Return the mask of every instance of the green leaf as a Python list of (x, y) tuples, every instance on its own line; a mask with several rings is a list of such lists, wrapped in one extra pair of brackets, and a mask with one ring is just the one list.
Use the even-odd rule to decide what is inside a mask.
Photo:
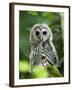
[(49, 75), (49, 77), (62, 77), (62, 76), (57, 67), (55, 66), (48, 66), (47, 68)]
[(33, 15), (37, 15), (37, 12), (33, 11), (35, 12), (31, 11), (29, 11), (26, 13)]
[(33, 70), (33, 74), (34, 78), (47, 78), (48, 76), (48, 72), (43, 68), (45, 67), (39, 66), (35, 66)]
[(21, 60), (20, 59), (19, 71), (22, 72), (28, 72), (29, 70), (29, 66), (28, 62)]

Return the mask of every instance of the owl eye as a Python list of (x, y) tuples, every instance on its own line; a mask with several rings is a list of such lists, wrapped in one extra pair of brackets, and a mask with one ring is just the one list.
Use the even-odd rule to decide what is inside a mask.
[(39, 31), (36, 31), (36, 35), (39, 35)]
[(46, 35), (48, 33), (45, 31), (43, 31), (43, 35)]

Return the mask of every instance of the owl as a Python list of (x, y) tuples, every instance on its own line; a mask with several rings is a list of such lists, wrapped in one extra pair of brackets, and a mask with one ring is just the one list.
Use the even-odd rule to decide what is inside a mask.
[(41, 66), (45, 68), (46, 66), (51, 65), (56, 65), (58, 62), (58, 57), (57, 52), (54, 45), (52, 41), (53, 39), (52, 31), (51, 30), (47, 24), (35, 24), (32, 28), (30, 35), (31, 50), (30, 57), (30, 64), (31, 66), (30, 70), (32, 71), (34, 66)]

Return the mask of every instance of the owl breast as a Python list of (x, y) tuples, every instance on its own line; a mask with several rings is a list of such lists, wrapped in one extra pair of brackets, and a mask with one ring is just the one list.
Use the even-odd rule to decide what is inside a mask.
[(33, 54), (32, 54), (34, 62), (33, 65), (40, 65), (42, 61), (41, 55), (42, 47), (41, 45), (38, 45), (38, 47), (34, 47), (33, 50), (32, 48)]

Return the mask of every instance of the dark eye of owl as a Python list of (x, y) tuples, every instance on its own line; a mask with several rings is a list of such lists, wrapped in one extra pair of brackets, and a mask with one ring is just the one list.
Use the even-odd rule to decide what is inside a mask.
[(39, 31), (37, 31), (35, 32), (37, 36), (39, 35)]
[(43, 35), (46, 35), (48, 33), (45, 31), (43, 31)]

